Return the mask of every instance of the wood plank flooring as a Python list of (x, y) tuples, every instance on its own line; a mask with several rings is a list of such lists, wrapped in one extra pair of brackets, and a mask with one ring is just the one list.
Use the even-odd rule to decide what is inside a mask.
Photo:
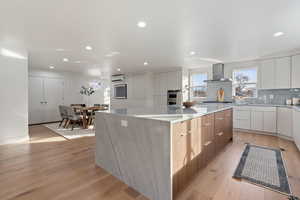
[[(30, 129), (31, 142), (9, 145), (4, 145), (0, 146), (0, 200), (7, 200), (84, 200), (147, 200), (147, 199), (94, 164), (95, 137), (82, 138), (73, 140), (66, 140), (43, 126), (32, 126)], [(235, 133), (233, 143), (229, 144), (205, 169), (198, 174), (190, 185), (177, 199), (182, 200), (253, 200), (282, 200), (288, 198), (282, 195), (248, 183), (232, 179), (231, 177), (239, 161), (240, 156), (244, 148), (244, 143), (247, 142), (260, 145), (283, 148), (286, 150), (283, 154), (293, 192), (300, 197), (300, 154), (293, 143), (288, 141), (269, 136), (259, 135), (247, 133)]]

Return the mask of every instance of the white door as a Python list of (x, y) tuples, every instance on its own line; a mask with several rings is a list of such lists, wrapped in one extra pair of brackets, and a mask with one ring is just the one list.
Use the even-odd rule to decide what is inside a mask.
[(292, 76), (292, 88), (300, 88), (300, 77), (299, 79), (300, 75), (300, 55), (297, 55), (292, 57), (292, 74), (291, 72)]
[(29, 91), (28, 98), (29, 120), (29, 124), (34, 124), (43, 123), (44, 121), (44, 111), (45, 103), (43, 91), (44, 91), (43, 86), (43, 78), (37, 77), (29, 77)]
[(261, 62), (261, 88), (264, 89), (274, 89), (275, 87), (275, 64), (274, 60), (270, 59), (272, 60), (265, 60)]
[(294, 110), (287, 108), (278, 108), (277, 117), (277, 130), (278, 134), (288, 137), (292, 138), (292, 124), (293, 126), (292, 119), (293, 121), (292, 115), (293, 117), (292, 111)]
[(61, 120), (60, 114), (59, 111), (58, 106), (64, 104), (64, 82), (62, 79), (50, 78), (45, 78), (44, 81), (44, 86), (45, 106), (45, 122), (52, 122)]
[(276, 59), (276, 67), (275, 72), (276, 70), (275, 83), (275, 87), (278, 88), (291, 88), (291, 57), (286, 57), (282, 58)]

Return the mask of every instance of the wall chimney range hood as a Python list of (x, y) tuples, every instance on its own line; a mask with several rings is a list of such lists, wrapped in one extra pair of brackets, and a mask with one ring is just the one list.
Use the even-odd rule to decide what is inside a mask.
[(213, 79), (211, 80), (206, 80), (205, 82), (217, 81), (226, 82), (231, 81), (230, 79), (226, 78), (225, 79), (224, 72), (224, 64), (222, 63), (216, 63), (218, 64), (213, 64), (212, 67), (213, 75)]

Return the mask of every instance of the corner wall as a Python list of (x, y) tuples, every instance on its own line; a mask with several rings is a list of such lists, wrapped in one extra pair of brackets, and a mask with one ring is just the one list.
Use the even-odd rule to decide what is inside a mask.
[(28, 75), (28, 59), (19, 59), (11, 57), (7, 57), (0, 54), (0, 108), (1, 112), (0, 117), (0, 145), (3, 144), (13, 143), (21, 141), (28, 140)]

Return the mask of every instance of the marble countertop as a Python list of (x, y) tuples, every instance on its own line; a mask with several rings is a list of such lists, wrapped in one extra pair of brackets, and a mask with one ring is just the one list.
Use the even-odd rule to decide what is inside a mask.
[(259, 106), (264, 107), (280, 107), (293, 109), (299, 111), (300, 111), (300, 105), (288, 105), (272, 104), (233, 104), (233, 106), (254, 106), (261, 107)]
[(183, 121), (188, 120), (208, 114), (232, 108), (234, 106), (231, 104), (210, 103), (208, 104), (202, 104), (196, 105), (191, 108), (186, 108), (175, 106), (166, 106), (154, 107), (134, 108), (112, 109), (111, 109), (107, 111), (97, 111), (99, 112), (112, 114), (124, 116), (138, 117), (141, 118), (151, 119), (163, 121), (167, 121), (173, 123), (175, 123)]

